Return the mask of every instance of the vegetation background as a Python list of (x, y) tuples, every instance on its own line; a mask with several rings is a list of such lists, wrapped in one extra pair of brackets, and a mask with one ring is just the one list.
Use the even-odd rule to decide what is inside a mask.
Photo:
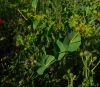
[(71, 0), (73, 1), (67, 0), (0, 0), (0, 87), (41, 87), (39, 86), (48, 87), (99, 87), (100, 85), (100, 64), (99, 66), (100, 61), (99, 57), (100, 57), (100, 22), (100, 1), (98, 0)]

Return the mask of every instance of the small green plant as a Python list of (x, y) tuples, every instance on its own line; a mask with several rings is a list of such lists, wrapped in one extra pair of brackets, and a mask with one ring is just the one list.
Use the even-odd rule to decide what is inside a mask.
[(84, 78), (82, 83), (82, 87), (87, 87), (91, 86), (89, 87), (93, 86), (97, 87), (97, 85), (95, 85), (93, 79), (95, 72), (94, 73), (95, 68), (99, 65), (100, 61), (98, 61), (95, 65), (94, 63), (97, 59), (96, 55), (95, 57), (93, 57), (91, 52), (87, 51), (83, 51), (85, 52), (81, 52), (80, 55), (82, 59), (83, 67), (83, 76)]
[[(63, 42), (63, 43), (58, 40), (56, 41), (58, 42), (56, 42), (60, 50), (60, 52), (54, 54), (54, 56), (48, 55), (44, 55), (38, 63), (37, 61), (36, 70), (37, 68), (37, 73), (41, 75), (42, 73), (43, 75), (44, 70), (52, 64), (53, 62), (61, 60), (67, 51), (74, 52), (72, 51), (77, 50), (81, 43), (81, 37), (79, 33), (80, 32), (72, 32), (68, 34), (65, 38)], [(57, 52), (56, 48), (55, 50), (54, 48), (54, 53), (56, 51)]]
[(72, 75), (74, 74), (69, 71), (71, 70), (69, 70), (67, 71), (68, 75), (67, 74), (65, 78), (68, 82), (68, 86), (66, 87), (74, 87), (74, 80), (76, 80), (76, 75)]

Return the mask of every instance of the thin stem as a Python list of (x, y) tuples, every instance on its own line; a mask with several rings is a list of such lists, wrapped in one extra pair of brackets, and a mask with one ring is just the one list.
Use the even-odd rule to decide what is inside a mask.
[(71, 87), (73, 87), (73, 78), (71, 78)]
[(100, 61), (96, 64), (96, 66), (90, 71), (93, 72), (95, 68), (99, 65)]
[(88, 77), (87, 72), (87, 66), (85, 66), (85, 73), (86, 79)]
[(18, 8), (18, 11), (22, 16), (25, 20), (28, 20), (22, 13)]
[(82, 61), (85, 67), (84, 59), (82, 56)]

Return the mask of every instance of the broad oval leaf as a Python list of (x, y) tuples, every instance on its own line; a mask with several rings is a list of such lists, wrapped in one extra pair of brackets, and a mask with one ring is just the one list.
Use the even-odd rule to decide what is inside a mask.
[(64, 46), (67, 50), (71, 52), (77, 50), (81, 43), (81, 36), (79, 32), (72, 32), (70, 33), (65, 37), (63, 42)]
[(36, 66), (36, 70), (39, 75), (42, 75), (46, 68), (48, 68), (48, 66), (50, 66), (53, 62), (54, 64), (55, 60), (54, 56), (50, 55), (45, 55), (41, 58), (40, 62), (37, 62)]
[(43, 64), (38, 62), (36, 65), (36, 70), (39, 75), (42, 75), (45, 70), (47, 67), (43, 65)]

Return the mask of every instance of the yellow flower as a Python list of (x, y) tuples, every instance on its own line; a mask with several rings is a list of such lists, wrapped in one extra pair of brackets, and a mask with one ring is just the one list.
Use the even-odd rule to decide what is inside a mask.
[(45, 14), (39, 14), (41, 15), (36, 15), (35, 14), (34, 19), (40, 20), (42, 20), (47, 16)]
[(78, 31), (80, 30), (80, 27), (76, 27), (75, 30)]
[(81, 22), (75, 29), (75, 30), (80, 32), (82, 35), (87, 37), (91, 36), (92, 31), (93, 32), (90, 25), (87, 25)]
[(81, 22), (77, 28), (76, 26), (76, 30), (78, 30), (85, 31), (86, 29), (86, 25), (85, 24)]

